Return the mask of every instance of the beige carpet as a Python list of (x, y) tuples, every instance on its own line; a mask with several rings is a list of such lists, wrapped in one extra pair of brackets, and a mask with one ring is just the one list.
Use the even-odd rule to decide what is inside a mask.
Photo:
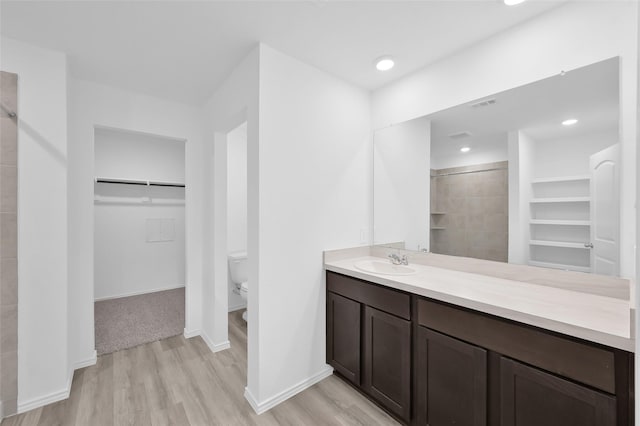
[(185, 321), (185, 297), (184, 288), (176, 289), (101, 301), (95, 303), (95, 342), (98, 355), (109, 353), (162, 339), (183, 333)]

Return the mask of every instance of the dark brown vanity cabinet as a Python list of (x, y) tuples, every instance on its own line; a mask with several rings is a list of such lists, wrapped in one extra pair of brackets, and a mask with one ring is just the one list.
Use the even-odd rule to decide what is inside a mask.
[(408, 294), (334, 273), (327, 272), (327, 362), (341, 375), (367, 394), (388, 411), (405, 422), (410, 422), (411, 394), (411, 343), (410, 298)]
[(431, 426), (629, 426), (634, 425), (633, 354), (453, 305), (414, 295), (327, 271), (327, 361), (343, 377), (400, 420), (410, 425)]
[(633, 424), (633, 355), (627, 352), (563, 336), (544, 330), (424, 298), (416, 298), (417, 342), (414, 361), (416, 382), (416, 409), (415, 424), (434, 426), (454, 425), (468, 426), (628, 426)]
[(374, 397), (377, 401), (396, 415), (408, 421), (410, 417), (411, 388), (411, 325), (410, 321), (385, 313), (369, 306), (364, 306), (364, 313), (365, 320), (363, 329), (364, 335), (363, 379), (362, 386), (364, 391)]
[(328, 347), (327, 358), (330, 365), (343, 376), (355, 384), (360, 386), (361, 358), (361, 304), (357, 302), (334, 293), (327, 293), (327, 342), (331, 343)]
[(501, 412), (502, 426), (616, 426), (616, 398), (606, 394), (558, 377), (509, 359), (502, 357), (500, 364), (501, 388)]
[(438, 426), (450, 425), (487, 426), (487, 351), (481, 348), (419, 326), (416, 341), (415, 377), (416, 385), (415, 405), (416, 409), (415, 416), (416, 424)]

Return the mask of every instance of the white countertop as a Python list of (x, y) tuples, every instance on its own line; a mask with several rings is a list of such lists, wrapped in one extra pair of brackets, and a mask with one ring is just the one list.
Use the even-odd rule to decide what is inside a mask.
[(635, 348), (634, 340), (631, 336), (631, 326), (632, 318), (629, 300), (545, 285), (541, 285), (479, 274), (414, 263), (409, 266), (416, 270), (416, 274), (403, 276), (375, 274), (358, 270), (354, 265), (357, 261), (368, 260), (389, 261), (384, 258), (369, 255), (345, 258), (344, 254), (340, 256), (325, 256), (325, 269), (400, 290), (479, 311), (624, 350), (634, 352)]

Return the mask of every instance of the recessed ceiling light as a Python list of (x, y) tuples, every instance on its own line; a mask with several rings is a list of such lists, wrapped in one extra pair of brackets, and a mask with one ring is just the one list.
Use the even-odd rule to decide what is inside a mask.
[(461, 148), (460, 147), (460, 151), (464, 153), (465, 153), (469, 152), (471, 148), (466, 146)]
[(562, 125), (566, 126), (570, 126), (575, 124), (579, 121), (576, 119), (568, 119), (564, 121), (563, 120)]
[(394, 62), (392, 58), (389, 56), (384, 56), (375, 60), (375, 64), (376, 68), (380, 71), (385, 71), (389, 70), (394, 67)]
[(511, 6), (519, 4), (524, 2), (526, 0), (504, 0), (505, 5)]

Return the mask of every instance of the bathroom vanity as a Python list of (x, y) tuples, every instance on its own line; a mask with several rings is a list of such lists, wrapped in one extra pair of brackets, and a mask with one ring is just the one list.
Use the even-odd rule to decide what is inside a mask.
[[(355, 267), (363, 262), (388, 263), (386, 258), (363, 249), (325, 253), (327, 293), (327, 361), (339, 375), (401, 422), (414, 425), (587, 426), (633, 425), (633, 358), (634, 342), (630, 335), (632, 319), (627, 280), (602, 277), (606, 286), (597, 286), (598, 277), (590, 275), (436, 255), (416, 255), (409, 269), (375, 274)], [(577, 290), (580, 278), (587, 281), (581, 292)], [(519, 276), (523, 281), (504, 278), (513, 275)]]

